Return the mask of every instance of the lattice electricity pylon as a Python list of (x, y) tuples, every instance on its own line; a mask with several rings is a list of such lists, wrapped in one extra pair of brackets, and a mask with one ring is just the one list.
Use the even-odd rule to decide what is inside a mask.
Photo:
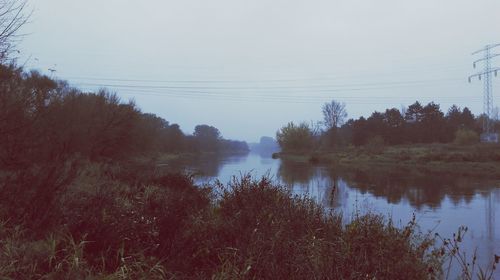
[(477, 60), (473, 62), (473, 67), (476, 68), (476, 63), (484, 61), (483, 71), (470, 76), (468, 79), (470, 84), (472, 78), (476, 77), (480, 80), (484, 79), (484, 101), (483, 108), (485, 117), (483, 123), (483, 133), (491, 133), (492, 129), (491, 116), (493, 107), (492, 84), (492, 73), (497, 77), (500, 71), (500, 67), (492, 67), (491, 60), (495, 57), (500, 56), (500, 53), (492, 53), (492, 49), (500, 46), (500, 44), (492, 44), (486, 46), (482, 49), (472, 53), (473, 56), (480, 53), (484, 54), (483, 58)]

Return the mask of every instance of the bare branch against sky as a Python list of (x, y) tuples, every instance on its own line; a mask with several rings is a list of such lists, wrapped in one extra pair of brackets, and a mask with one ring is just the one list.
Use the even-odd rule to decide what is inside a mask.
[(27, 0), (0, 0), (0, 61), (7, 59), (9, 53), (14, 49), (16, 45), (19, 41), (19, 32), (20, 28), (26, 24), (30, 15), (26, 15), (26, 10)]

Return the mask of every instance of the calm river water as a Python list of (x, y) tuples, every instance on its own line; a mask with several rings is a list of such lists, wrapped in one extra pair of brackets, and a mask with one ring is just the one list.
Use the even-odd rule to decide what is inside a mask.
[[(233, 176), (250, 172), (254, 176), (259, 177), (267, 174), (279, 182), (289, 187), (295, 193), (308, 195), (327, 208), (342, 212), (347, 221), (356, 211), (380, 213), (392, 218), (397, 224), (404, 225), (411, 220), (414, 213), (423, 232), (431, 230), (449, 238), (462, 225), (467, 226), (468, 230), (462, 246), (468, 254), (472, 254), (476, 248), (482, 265), (490, 264), (495, 253), (500, 256), (500, 181), (439, 174), (431, 174), (403, 168), (359, 170), (344, 170), (320, 165), (314, 166), (307, 163), (288, 162), (272, 159), (270, 154), (261, 154), (251, 153), (246, 155), (202, 157), (182, 163), (184, 167), (196, 175), (196, 183), (206, 183), (217, 179), (224, 183), (229, 182)], [(500, 268), (495, 271), (495, 279), (500, 279)]]

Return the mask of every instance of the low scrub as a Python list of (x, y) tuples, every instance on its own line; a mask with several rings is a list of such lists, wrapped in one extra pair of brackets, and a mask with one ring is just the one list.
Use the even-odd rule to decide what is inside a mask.
[(374, 137), (369, 139), (367, 143), (365, 145), (365, 149), (369, 152), (367, 153), (375, 154), (379, 154), (383, 152), (384, 150), (384, 139), (380, 136), (376, 136)]
[[(360, 279), (427, 279), (439, 276), (441, 258), (433, 252), (433, 239), (419, 235), (415, 223), (399, 229), (379, 215), (356, 216), (350, 223), (344, 223), (338, 214), (327, 212), (311, 199), (294, 195), (286, 188), (275, 184), (266, 178), (255, 180), (248, 176), (236, 179), (228, 185), (216, 184), (202, 188), (195, 186), (188, 176), (176, 174), (156, 174), (152, 171), (148, 178), (120, 176), (120, 168), (91, 164), (78, 172), (78, 177), (52, 199), (59, 204), (50, 215), (57, 222), (41, 231), (29, 226), (32, 221), (14, 220), (5, 214), (0, 218), (4, 221), (0, 226), (0, 274), (8, 279), (94, 279), (98, 278), (117, 279), (167, 279), (171, 278), (224, 279)], [(2, 203), (2, 213), (14, 213), (5, 208), (11, 206)]]
[(454, 143), (460, 145), (470, 145), (474, 144), (479, 143), (479, 136), (475, 131), (468, 129), (460, 129), (456, 131), (455, 136)]

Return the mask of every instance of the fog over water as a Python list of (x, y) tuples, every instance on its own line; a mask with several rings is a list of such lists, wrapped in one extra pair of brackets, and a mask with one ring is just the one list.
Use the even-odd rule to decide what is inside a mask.
[[(467, 76), (473, 72), (471, 53), (487, 44), (500, 42), (497, 28), (500, 24), (500, 2), (493, 0), (467, 1), (463, 0), (423, 1), (384, 0), (380, 1), (294, 1), (193, 0), (179, 1), (150, 0), (144, 1), (113, 0), (97, 1), (36, 0), (29, 3), (34, 12), (30, 24), (22, 31), (27, 34), (20, 44), (19, 63), (49, 74), (48, 68), (56, 70), (52, 75), (69, 81), (72, 85), (91, 91), (105, 86), (125, 99), (134, 99), (143, 111), (155, 113), (171, 122), (180, 124), (186, 133), (191, 133), (196, 124), (205, 123), (218, 127), (225, 137), (255, 142), (262, 135), (273, 135), (279, 127), (290, 121), (316, 121), (321, 119), (321, 105), (332, 98), (346, 103), (349, 116), (354, 118), (387, 108), (411, 104), (417, 99), (425, 103), (432, 101), (441, 104), (443, 112), (453, 104), (470, 107), (475, 114), (482, 113), (482, 82), (467, 84)], [(500, 91), (498, 79), (495, 85)]]

